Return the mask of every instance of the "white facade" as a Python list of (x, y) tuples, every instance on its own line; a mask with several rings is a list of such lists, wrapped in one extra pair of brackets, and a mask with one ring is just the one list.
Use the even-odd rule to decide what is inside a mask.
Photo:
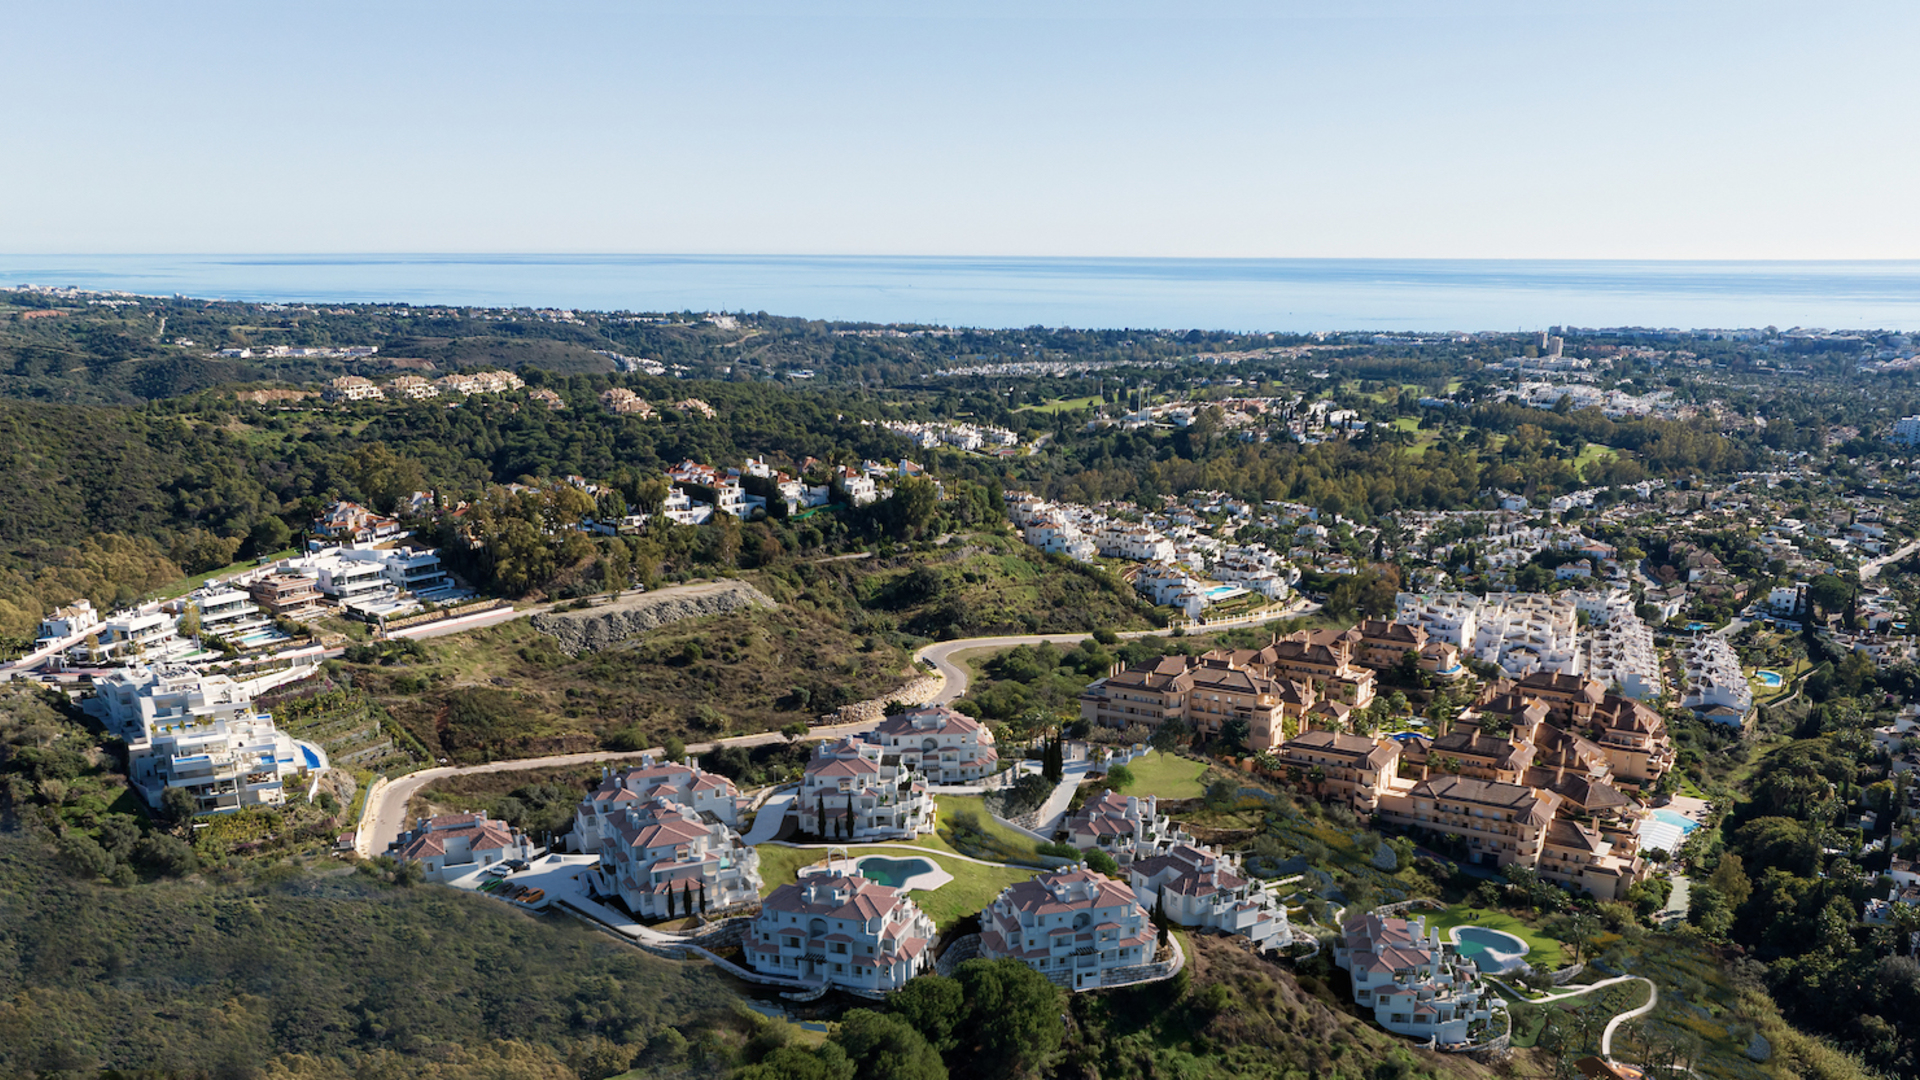
[(911, 838), (935, 830), (935, 803), (925, 784), (910, 766), (885, 762), (881, 745), (845, 739), (817, 745), (813, 758), (808, 762), (795, 804), (801, 831), (837, 839)]
[(1892, 433), (1892, 441), (1909, 446), (1920, 445), (1920, 415), (1901, 418), (1895, 423)]
[(1742, 729), (1753, 708), (1752, 693), (1738, 656), (1724, 638), (1710, 633), (1695, 639), (1679, 656), (1682, 669), (1681, 704), (1703, 718)]
[(1375, 1021), (1388, 1031), (1418, 1039), (1431, 1039), (1441, 1045), (1469, 1043), (1491, 1025), (1491, 1004), (1474, 963), (1462, 957), (1454, 946), (1442, 943), (1438, 930), (1427, 931), (1422, 917), (1409, 920), (1381, 917), (1370, 912), (1350, 919), (1343, 928), (1344, 936), (1335, 949), (1335, 963), (1351, 972), (1354, 1001), (1374, 1012)]
[(1292, 944), (1292, 932), (1286, 910), (1264, 884), (1245, 874), (1236, 858), (1199, 845), (1179, 844), (1162, 854), (1134, 859), (1128, 868), (1128, 878), (1139, 903), (1150, 908), (1157, 902), (1169, 920), (1186, 927), (1205, 927), (1243, 936), (1261, 948), (1284, 948)]
[(934, 785), (971, 785), (997, 773), (999, 758), (993, 734), (981, 723), (944, 705), (936, 705), (912, 709), (879, 722), (872, 736), (886, 754), (897, 756), (902, 764), (917, 771)]
[(522, 832), (480, 813), (444, 815), (419, 820), (413, 829), (403, 832), (388, 850), (398, 861), (421, 865), (426, 881), (438, 882), (463, 875), (475, 869), (510, 861), (532, 859), (534, 845)]
[(1016, 958), (1057, 984), (1077, 991), (1130, 981), (1129, 974), (1154, 962), (1156, 934), (1131, 887), (1082, 866), (1040, 875), (1008, 887), (981, 915), (980, 955), (986, 959)]
[(594, 882), (600, 893), (617, 895), (637, 918), (661, 919), (722, 910), (757, 901), (760, 892), (759, 853), (727, 825), (707, 818), (663, 792), (643, 803), (627, 803), (610, 815), (598, 849), (601, 858), (594, 871)]
[(936, 932), (932, 920), (903, 892), (875, 883), (856, 873), (827, 872), (804, 875), (797, 883), (779, 886), (765, 900), (742, 949), (749, 964), (765, 974), (877, 992), (895, 991), (915, 976), (931, 969)]
[(651, 754), (643, 755), (639, 767), (616, 771), (605, 767), (602, 782), (577, 806), (570, 845), (581, 852), (597, 853), (628, 806), (638, 805), (657, 797), (667, 797), (737, 830), (746, 805), (732, 779), (705, 771), (690, 763), (656, 762)]

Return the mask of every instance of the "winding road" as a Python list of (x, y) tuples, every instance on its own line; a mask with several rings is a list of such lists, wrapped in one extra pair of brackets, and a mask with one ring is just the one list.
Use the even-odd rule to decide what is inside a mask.
[[(504, 760), (469, 766), (441, 766), (402, 776), (380, 787), (362, 816), (355, 844), (362, 856), (383, 853), (408, 825), (406, 809), (411, 798), (430, 782), (452, 776), (529, 770), (605, 762), (632, 761), (648, 753), (660, 755), (661, 748), (627, 752), (598, 751), (538, 758)], [(971, 679), (967, 670), (953, 658), (959, 653), (976, 649), (1002, 649), (1045, 642), (1064, 643), (1086, 640), (1087, 632), (1063, 634), (985, 637), (938, 642), (916, 651), (915, 660), (927, 662), (941, 678), (941, 685), (926, 703), (945, 704), (964, 696)], [(1298, 617), (1318, 610), (1318, 606), (1297, 597), (1279, 612), (1194, 626), (1189, 630), (1202, 632), (1239, 627)], [(786, 741), (786, 737), (776, 732), (764, 732), (686, 746), (689, 754), (701, 754), (720, 746), (755, 746)], [(872, 721), (813, 727), (807, 737), (833, 739), (867, 733), (873, 726)], [(1137, 638), (1165, 632), (1157, 630), (1123, 632), (1122, 638)]]

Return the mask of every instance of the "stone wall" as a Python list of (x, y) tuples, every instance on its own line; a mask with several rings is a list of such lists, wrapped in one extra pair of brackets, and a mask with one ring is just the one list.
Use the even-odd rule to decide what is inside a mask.
[(981, 938), (980, 934), (976, 933), (962, 936), (952, 941), (936, 960), (935, 969), (938, 974), (950, 977), (959, 965), (978, 956)]

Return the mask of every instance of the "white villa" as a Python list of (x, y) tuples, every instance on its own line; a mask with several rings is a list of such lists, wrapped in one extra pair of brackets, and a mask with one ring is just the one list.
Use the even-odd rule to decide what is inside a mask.
[(902, 765), (917, 769), (933, 785), (961, 785), (974, 783), (993, 775), (998, 769), (998, 755), (993, 734), (983, 724), (945, 705), (935, 705), (912, 709), (886, 719), (875, 727), (874, 738), (888, 755), (897, 755)]
[(796, 803), (800, 830), (818, 835), (852, 839), (893, 838), (910, 839), (935, 829), (935, 803), (925, 784), (906, 763), (886, 764), (881, 745), (847, 739), (818, 745), (806, 768)]
[(426, 881), (438, 882), (502, 862), (531, 859), (534, 844), (521, 832), (483, 813), (444, 815), (419, 819), (414, 829), (402, 833), (388, 851), (401, 863), (419, 863), (424, 868)]
[(656, 920), (700, 911), (713, 912), (755, 902), (760, 892), (759, 854), (725, 824), (708, 818), (664, 792), (642, 803), (629, 803), (610, 813), (598, 850), (601, 857), (593, 872), (596, 889), (603, 895), (618, 895), (635, 917)]
[(656, 762), (651, 754), (645, 754), (639, 766), (617, 771), (603, 766), (603, 781), (576, 808), (571, 846), (587, 854), (598, 851), (627, 807), (642, 804), (656, 797), (666, 797), (737, 830), (747, 804), (730, 778), (704, 771), (692, 763)]
[(1442, 943), (1439, 931), (1426, 929), (1423, 916), (1410, 920), (1385, 917), (1369, 912), (1350, 918), (1343, 927), (1343, 938), (1335, 947), (1335, 963), (1351, 972), (1354, 1001), (1373, 1010), (1377, 1024), (1391, 1032), (1444, 1045), (1470, 1042), (1475, 1034), (1474, 1024), (1491, 1024), (1491, 1004), (1474, 963), (1462, 957), (1454, 946)]
[(1151, 907), (1157, 899), (1168, 919), (1185, 927), (1208, 927), (1247, 937), (1259, 948), (1286, 948), (1294, 941), (1286, 909), (1262, 883), (1254, 880), (1242, 870), (1237, 859), (1198, 845), (1181, 843), (1161, 854), (1134, 859), (1128, 869), (1129, 882), (1142, 905)]
[(328, 765), (324, 751), (279, 732), (269, 715), (253, 710), (250, 684), (238, 683), (223, 675), (204, 675), (184, 666), (156, 668), (138, 667), (112, 671), (95, 681), (95, 694), (87, 707), (127, 742), (130, 780), (152, 807), (159, 808), (166, 788), (181, 787), (193, 795), (201, 814), (284, 802), (283, 779)]
[(873, 882), (855, 872), (831, 872), (803, 875), (798, 882), (777, 887), (765, 900), (743, 945), (746, 961), (763, 973), (869, 991), (890, 992), (931, 968), (936, 933), (932, 920), (903, 892)]
[(1077, 991), (1153, 977), (1151, 970), (1143, 970), (1155, 960), (1155, 932), (1131, 887), (1083, 866), (1044, 874), (1010, 886), (981, 914), (980, 955), (988, 959), (1016, 958), (1060, 985)]

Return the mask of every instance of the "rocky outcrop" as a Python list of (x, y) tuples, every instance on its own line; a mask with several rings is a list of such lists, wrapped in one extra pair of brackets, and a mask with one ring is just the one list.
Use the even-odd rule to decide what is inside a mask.
[(885, 718), (887, 703), (894, 702), (911, 705), (924, 704), (936, 696), (944, 685), (944, 680), (937, 676), (921, 676), (883, 697), (846, 705), (833, 712), (822, 715), (819, 719), (824, 724), (875, 723)]
[(548, 612), (533, 616), (530, 621), (534, 628), (555, 638), (561, 648), (571, 654), (608, 648), (633, 636), (686, 619), (729, 613), (750, 607), (775, 607), (775, 601), (745, 582), (727, 581), (718, 583), (672, 587), (585, 610)]

